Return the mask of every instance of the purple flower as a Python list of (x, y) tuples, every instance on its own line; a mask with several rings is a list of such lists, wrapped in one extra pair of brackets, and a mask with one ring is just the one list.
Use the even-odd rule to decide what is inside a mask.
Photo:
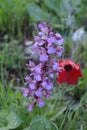
[(38, 27), (43, 33), (48, 34), (48, 32), (49, 32), (53, 29), (44, 22), (43, 23), (39, 23), (38, 26)]
[(39, 48), (37, 43), (34, 43), (33, 48), (32, 46), (32, 51), (31, 56), (33, 56), (39, 53), (36, 52), (39, 52)]
[(35, 93), (36, 96), (38, 97), (42, 97), (42, 91), (41, 90), (37, 90)]
[(55, 48), (51, 46), (52, 47), (49, 47), (47, 52), (49, 53), (47, 54), (54, 54), (56, 52)]
[(41, 98), (38, 98), (38, 105), (39, 107), (43, 107), (45, 105), (45, 101)]
[(56, 52), (57, 56), (61, 57), (64, 50), (62, 46), (57, 46), (56, 48)]
[(38, 32), (39, 37), (40, 36), (43, 36), (45, 34), (42, 32)]
[(35, 73), (37, 74), (41, 74), (42, 72), (42, 64), (40, 64), (36, 66), (35, 66), (34, 70), (35, 68)]
[(42, 29), (43, 28), (47, 27), (47, 26), (46, 22), (43, 22), (38, 24), (38, 28)]
[(34, 107), (34, 103), (30, 104), (29, 103), (28, 107), (27, 107), (29, 112), (33, 112), (32, 111)]
[(52, 73), (48, 75), (51, 76), (49, 77), (53, 79), (54, 78), (54, 74)]
[(53, 71), (58, 73), (60, 69), (60, 67), (58, 62), (55, 58), (51, 58), (53, 59), (49, 62), (52, 62), (49, 64), (52, 64), (52, 69)]
[(47, 97), (45, 98), (49, 98), (52, 94), (52, 91), (50, 90), (46, 90), (45, 96)]
[(50, 43), (55, 43), (56, 39), (54, 36), (49, 36), (51, 37), (47, 38), (47, 42)]
[(36, 81), (34, 80), (29, 84), (29, 88), (32, 90), (34, 90), (36, 87)]
[(48, 60), (48, 55), (44, 53), (40, 55), (40, 61), (43, 62), (47, 62)]
[(55, 34), (56, 38), (56, 44), (57, 42), (60, 46), (63, 42), (63, 36), (62, 38), (61, 34), (57, 33)]
[(27, 97), (30, 91), (29, 92), (29, 88), (22, 88), (24, 98), (25, 97)]
[(31, 77), (27, 75), (25, 78), (26, 84), (30, 83), (32, 81)]
[(29, 68), (30, 71), (34, 71), (35, 64), (33, 63), (35, 62), (29, 61), (29, 63), (25, 65)]
[(53, 88), (53, 83), (50, 81), (52, 80), (46, 79), (42, 82), (42, 86), (47, 90), (49, 90)]
[(41, 75), (35, 75), (34, 77), (36, 81), (41, 81)]
[(38, 36), (36, 36), (34, 37), (35, 45), (37, 45), (41, 46), (45, 44), (45, 41)]
[(58, 63), (54, 63), (53, 68), (53, 70), (57, 70), (58, 66)]

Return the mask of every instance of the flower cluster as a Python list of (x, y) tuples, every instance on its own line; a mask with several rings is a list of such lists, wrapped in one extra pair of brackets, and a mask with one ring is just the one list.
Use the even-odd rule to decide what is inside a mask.
[(25, 78), (26, 83), (28, 87), (27, 88), (23, 88), (23, 95), (26, 97), (30, 97), (32, 102), (28, 105), (28, 110), (31, 112), (36, 104), (40, 107), (43, 107), (45, 104), (44, 97), (48, 98), (50, 97), (52, 93), (53, 83), (54, 76), (58, 74), (60, 71), (60, 66), (58, 62), (57, 56), (60, 57), (62, 55), (63, 51), (62, 42), (63, 44), (63, 38), (60, 33), (55, 33), (53, 32), (51, 27), (49, 26), (44, 22), (42, 24), (41, 22), (38, 26), (39, 31), (37, 36), (34, 37), (34, 44), (32, 50), (33, 50), (31, 55), (33, 56), (37, 54), (39, 57), (39, 63), (37, 64), (34, 62), (30, 60), (26, 65), (28, 67), (29, 71), (29, 73)]

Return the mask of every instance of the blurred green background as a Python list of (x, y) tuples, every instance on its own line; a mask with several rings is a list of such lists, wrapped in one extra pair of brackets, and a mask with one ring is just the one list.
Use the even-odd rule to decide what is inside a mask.
[[(0, 0), (0, 130), (8, 130), (12, 129), (17, 130), (37, 130), (36, 127), (39, 130), (45, 130), (44, 126), (48, 126), (46, 130), (87, 130), (87, 124), (86, 126), (87, 118), (87, 61), (87, 0)], [(64, 38), (64, 53), (62, 58), (68, 59), (67, 58), (71, 59), (77, 63), (79, 63), (83, 72), (83, 78), (79, 80), (78, 84), (74, 87), (65, 85), (63, 86), (57, 85), (57, 90), (52, 98), (47, 101), (47, 106), (40, 111), (37, 107), (33, 114), (29, 114), (25, 107), (26, 102), (20, 92), (19, 88), (24, 86), (24, 77), (27, 73), (27, 69), (26, 69), (25, 65), (30, 55), (30, 48), (32, 45), (33, 37), (37, 32), (37, 24), (44, 21), (48, 23), (48, 24), (52, 26), (54, 31), (61, 33)], [(43, 125), (37, 123), (39, 118)], [(42, 116), (42, 117), (34, 118), (37, 116)], [(34, 122), (30, 120), (35, 118)], [(36, 126), (32, 128), (32, 124)], [(48, 122), (51, 121), (51, 124)], [(47, 119), (41, 118), (43, 117)], [(36, 122), (36, 124), (33, 123)]]

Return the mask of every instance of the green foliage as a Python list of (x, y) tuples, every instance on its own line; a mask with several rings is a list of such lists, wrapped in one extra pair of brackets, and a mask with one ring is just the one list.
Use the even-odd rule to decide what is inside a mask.
[[(23, 34), (30, 33), (31, 33), (30, 24), (31, 26), (32, 22), (35, 23), (36, 23), (40, 21), (45, 21), (49, 23), (56, 29), (58, 28), (59, 29), (65, 32), (66, 30), (71, 31), (72, 28), (73, 30), (85, 23), (86, 25), (86, 13), (87, 9), (85, 7), (86, 3), (87, 4), (86, 0), (83, 1), (79, 0), (80, 1), (72, 0), (51, 0), (43, 0), (45, 1), (37, 0), (21, 0), (21, 3), (20, 0), (0, 0), (0, 31), (2, 31), (1, 36), (5, 35), (3, 34), (5, 33), (9, 34), (14, 37), (14, 36), (22, 38)], [(27, 26), (27, 30), (26, 28)]]
[(26, 3), (28, 3), (28, 0), (24, 1), (26, 0), (22, 0), (21, 2), (18, 0), (19, 1), (13, 0), (0, 0), (0, 26), (1, 26), (0, 30), (5, 31), (3, 32), (9, 31), (9, 33), (14, 35), (16, 33), (15, 31), (17, 30), (19, 37), (21, 34), (22, 29), (21, 31), (21, 29), (22, 23), (26, 17), (27, 16), (26, 9)]
[(21, 75), (21, 73), (23, 74), (23, 69), (25, 65), (25, 63), (24, 54), (22, 50), (24, 48), (20, 45), (19, 45), (17, 40), (13, 40), (9, 42), (1, 42), (0, 45), (1, 48), (0, 53), (0, 75), (1, 79), (0, 79), (3, 83), (3, 84), (7, 86), (7, 83), (5, 83), (6, 79), (9, 83), (9, 79), (13, 79), (11, 78), (14, 77), (14, 81), (16, 77), (20, 77), (22, 80), (23, 75)]
[(5, 130), (14, 129), (18, 127), (21, 123), (21, 122), (20, 118), (15, 114), (17, 113), (12, 112), (10, 113), (9, 114), (6, 119), (3, 119), (7, 121), (7, 123), (6, 127), (4, 127), (0, 128), (0, 129)]
[(22, 52), (21, 54), (22, 48), (18, 47), (18, 41), (15, 40), (10, 42), (1, 43), (1, 46), (0, 55), (1, 53), (0, 58), (0, 62), (1, 60), (0, 65), (8, 66), (6, 67), (8, 68), (12, 67), (13, 68), (17, 68), (18, 64), (16, 67), (16, 63), (17, 65), (20, 59), (21, 61), (22, 57)]
[(30, 126), (30, 130), (37, 130), (35, 129), (42, 130), (46, 130), (44, 129), (49, 130), (51, 129), (51, 127), (48, 121), (45, 119), (41, 117), (39, 117), (35, 118), (35, 119), (31, 121)]
[[(30, 14), (31, 21), (37, 22), (40, 21), (44, 21), (45, 19), (49, 19), (49, 15), (46, 11), (42, 10), (39, 6), (33, 3), (32, 3), (30, 4), (29, 4), (27, 8), (28, 8), (29, 16)], [(43, 16), (43, 17), (42, 18), (42, 16)]]

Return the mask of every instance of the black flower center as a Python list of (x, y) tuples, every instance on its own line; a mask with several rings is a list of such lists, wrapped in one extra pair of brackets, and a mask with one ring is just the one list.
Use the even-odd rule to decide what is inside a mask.
[(66, 71), (71, 71), (73, 67), (70, 65), (65, 65), (64, 68)]

